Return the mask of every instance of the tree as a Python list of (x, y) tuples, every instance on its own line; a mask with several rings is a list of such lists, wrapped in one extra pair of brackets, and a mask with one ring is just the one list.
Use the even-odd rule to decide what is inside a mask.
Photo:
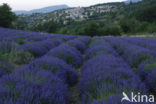
[(12, 21), (16, 19), (16, 15), (12, 12), (10, 6), (8, 4), (4, 3), (3, 5), (0, 5), (0, 27), (7, 27), (11, 26)]
[(24, 30), (25, 28), (24, 21), (18, 20), (14, 21), (12, 24), (12, 28), (17, 29), (19, 29)]
[(151, 23), (156, 22), (156, 14), (155, 9), (156, 11), (156, 5), (154, 5), (152, 6), (146, 7), (137, 11), (136, 14), (136, 18), (140, 21), (146, 21)]
[(120, 36), (121, 34), (120, 35), (121, 31), (120, 28), (117, 26), (114, 25), (112, 26), (107, 27), (109, 26), (105, 26), (101, 28), (99, 28), (99, 32), (101, 35), (102, 36)]
[(119, 23), (119, 24), (121, 28), (124, 33), (132, 33), (136, 32), (136, 26), (137, 28), (139, 24), (137, 20), (133, 18), (128, 19), (124, 18), (120, 20)]
[(99, 27), (96, 23), (92, 22), (88, 24), (84, 29), (84, 35), (86, 35), (93, 36), (98, 35), (98, 29)]

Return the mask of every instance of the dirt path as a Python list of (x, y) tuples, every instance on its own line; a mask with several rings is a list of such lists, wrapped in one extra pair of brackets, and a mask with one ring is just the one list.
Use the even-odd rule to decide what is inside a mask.
[[(70, 104), (79, 104), (80, 98), (80, 92), (78, 87), (79, 81), (78, 81), (78, 83), (72, 87), (69, 88), (70, 95), (71, 99)], [(85, 55), (83, 53), (82, 57), (83, 59), (83, 63), (81, 67), (77, 69), (77, 72), (79, 76), (79, 79), (78, 80), (80, 80), (81, 76), (81, 69), (84, 63), (85, 59)]]

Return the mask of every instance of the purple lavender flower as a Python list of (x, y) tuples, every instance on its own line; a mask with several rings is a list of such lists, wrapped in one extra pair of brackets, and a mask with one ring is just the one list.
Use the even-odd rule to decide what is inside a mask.
[(15, 48), (15, 45), (10, 42), (6, 41), (1, 41), (0, 44), (0, 54), (8, 53), (12, 51), (11, 50)]
[(75, 48), (67, 45), (66, 44), (62, 44), (64, 45), (61, 45), (49, 51), (46, 55), (50, 56), (57, 57), (64, 60), (65, 61), (69, 64), (74, 65), (72, 66), (79, 67), (82, 63), (82, 56), (80, 52)]
[(101, 99), (105, 100), (104, 99), (111, 95), (116, 94), (122, 93), (122, 91), (135, 91), (146, 92), (146, 90), (145, 86), (140, 80), (132, 71), (128, 65), (122, 60), (112, 56), (113, 57), (106, 57), (94, 58), (86, 62), (82, 69), (82, 73), (80, 81), (80, 89), (82, 98), (82, 102), (85, 102)]
[(48, 71), (36, 69), (32, 70), (28, 69), (20, 69), (22, 70), (17, 70), (12, 74), (4, 76), (0, 79), (0, 100), (1, 104), (3, 103), (16, 104), (47, 104), (45, 103), (52, 104), (50, 103), (57, 104), (67, 104), (69, 100), (69, 96), (67, 92), (67, 85), (61, 80)]
[(0, 72), (3, 73), (11, 73), (14, 69), (14, 67), (10, 64), (6, 62), (2, 61), (0, 61), (0, 67), (1, 71)]
[(66, 43), (69, 44), (69, 45), (74, 47), (80, 51), (82, 54), (86, 48), (86, 44), (79, 39), (73, 39), (75, 40), (71, 40)]
[(52, 73), (56, 75), (70, 85), (72, 85), (76, 83), (77, 83), (78, 79), (78, 75), (77, 74), (74, 70), (71, 65), (65, 64), (67, 63), (62, 60), (58, 58), (45, 56), (44, 57), (37, 59), (33, 61), (25, 67), (28, 67), (30, 69), (37, 69), (35, 68), (39, 69), (48, 70), (52, 72)]

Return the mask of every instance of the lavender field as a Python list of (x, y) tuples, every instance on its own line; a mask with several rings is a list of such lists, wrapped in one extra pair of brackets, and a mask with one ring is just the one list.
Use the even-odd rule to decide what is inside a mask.
[(140, 102), (142, 103), (133, 102), (133, 103), (126, 101), (121, 102), (122, 97), (123, 97), (122, 93), (130, 94), (131, 92), (149, 95), (156, 95), (156, 38), (118, 37), (91, 37), (87, 36), (65, 35), (48, 34), (42, 33), (15, 30), (0, 28), (0, 104), (154, 104), (149, 102), (149, 99), (147, 103)]

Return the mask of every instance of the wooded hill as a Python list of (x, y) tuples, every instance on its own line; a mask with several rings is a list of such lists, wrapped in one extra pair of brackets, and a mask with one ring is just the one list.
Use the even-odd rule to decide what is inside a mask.
[(135, 3), (130, 2), (129, 4), (122, 2), (107, 3), (95, 5), (88, 7), (80, 7), (61, 10), (53, 11), (55, 12), (45, 13), (38, 13), (30, 15), (19, 15), (19, 19), (14, 22), (14, 28), (35, 31), (43, 32), (56, 33), (66, 34), (85, 35), (92, 35), (90, 36), (98, 35), (102, 36), (109, 35), (117, 36), (123, 34), (135, 34), (152, 33), (152, 34), (156, 32), (156, 1), (154, 0), (142, 0), (142, 1)]

